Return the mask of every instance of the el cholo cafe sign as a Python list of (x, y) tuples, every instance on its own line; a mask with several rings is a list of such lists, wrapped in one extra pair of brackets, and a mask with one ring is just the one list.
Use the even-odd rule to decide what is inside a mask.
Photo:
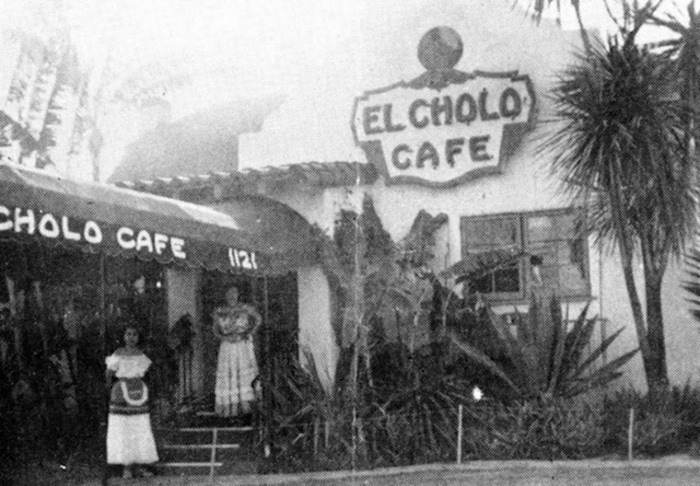
[(388, 183), (413, 183), (441, 187), (451, 186), (470, 178), (499, 171), (500, 165), (519, 144), (525, 133), (532, 127), (535, 110), (535, 99), (533, 87), (529, 78), (516, 72), (462, 72), (454, 69), (463, 52), (462, 40), (454, 30), (448, 27), (435, 27), (427, 32), (420, 41), (418, 49), (419, 62), (428, 70), (414, 80), (367, 92), (355, 100), (353, 119), (353, 130), (356, 142), (363, 148), (369, 161), (375, 164)]

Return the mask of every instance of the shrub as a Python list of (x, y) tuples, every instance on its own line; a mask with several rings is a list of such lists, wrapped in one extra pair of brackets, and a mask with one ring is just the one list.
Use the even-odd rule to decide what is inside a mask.
[(598, 408), (582, 403), (576, 404), (569, 400), (530, 399), (508, 404), (494, 403), (469, 411), (469, 418), (466, 422), (465, 449), (468, 455), (476, 459), (537, 459), (544, 460), (567, 459), (577, 459), (599, 455), (604, 442), (605, 434), (602, 417)]
[(411, 464), (454, 461), (457, 433), (457, 408), (438, 408), (429, 402), (423, 402), (416, 400), (408, 407), (388, 413), (376, 414), (368, 423), (368, 435), (371, 439), (374, 467), (397, 466)]
[(673, 387), (664, 397), (652, 399), (649, 395), (643, 395), (633, 390), (621, 390), (606, 398), (604, 405), (604, 411), (607, 434), (606, 443), (608, 448), (622, 453), (627, 447), (629, 422), (629, 412), (632, 407), (635, 412), (633, 449), (635, 454), (650, 456), (657, 456), (666, 454), (684, 452), (696, 446), (700, 435), (700, 391), (687, 384), (683, 387)]

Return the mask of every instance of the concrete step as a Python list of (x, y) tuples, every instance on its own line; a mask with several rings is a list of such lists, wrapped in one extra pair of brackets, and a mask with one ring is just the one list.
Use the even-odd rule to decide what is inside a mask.
[[(171, 429), (163, 429), (157, 432), (163, 443), (180, 444), (201, 444), (212, 443), (213, 437), (213, 429), (202, 427), (187, 427), (189, 428)], [(252, 443), (254, 431), (252, 427), (226, 427), (217, 430), (217, 443), (237, 443), (245, 446)]]
[(240, 426), (232, 425), (219, 427), (196, 426), (171, 429), (159, 429), (158, 434), (160, 444), (159, 449), (162, 461), (160, 465), (164, 474), (168, 475), (193, 476), (204, 476), (212, 474), (212, 463), (215, 475), (236, 474), (255, 474), (258, 470), (258, 455), (253, 449), (253, 442), (254, 428), (250, 426)]
[(215, 463), (207, 462), (163, 462), (160, 466), (173, 468), (194, 467), (211, 468), (212, 466), (217, 467), (223, 466), (223, 462), (213, 462)]
[(242, 448), (237, 444), (229, 444), (217, 445), (215, 452), (211, 444), (164, 444), (158, 449), (162, 460), (166, 462), (210, 462), (213, 454), (217, 462), (234, 462), (244, 457), (255, 456), (252, 450), (248, 448)]
[(207, 449), (211, 450), (215, 447), (217, 450), (222, 449), (239, 449), (241, 448), (240, 444), (216, 444), (218, 445), (210, 444), (165, 444), (160, 447), (167, 449), (178, 449), (182, 450), (193, 449)]
[[(180, 462), (173, 461), (169, 462), (164, 462), (160, 464), (160, 469), (162, 476), (210, 476), (212, 473), (212, 463), (208, 462), (186, 462), (184, 461)], [(214, 475), (219, 475), (224, 464), (221, 462), (214, 462)]]
[(185, 433), (189, 432), (192, 433), (212, 433), (216, 428), (217, 433), (224, 432), (251, 432), (255, 429), (251, 426), (241, 426), (219, 427), (210, 427), (202, 426), (200, 427), (182, 427), (174, 430)]

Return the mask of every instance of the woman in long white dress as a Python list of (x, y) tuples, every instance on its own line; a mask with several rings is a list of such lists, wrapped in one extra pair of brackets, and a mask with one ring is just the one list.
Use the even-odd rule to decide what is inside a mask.
[[(111, 385), (107, 435), (107, 464), (124, 465), (123, 477), (132, 477), (139, 465), (149, 465), (159, 461), (151, 425), (148, 404), (148, 388), (142, 379), (153, 362), (137, 347), (140, 332), (134, 327), (127, 327), (124, 334), (124, 346), (118, 349), (106, 359), (108, 385)], [(111, 386), (114, 376), (118, 380)]]
[(213, 332), (221, 342), (219, 350), (218, 359), (215, 392), (215, 412), (218, 416), (231, 417), (251, 412), (256, 396), (253, 382), (259, 373), (254, 350), (253, 335), (261, 323), (262, 318), (255, 308), (250, 305), (238, 301), (238, 288), (232, 287), (226, 293), (227, 305), (216, 308), (212, 315), (213, 321)]

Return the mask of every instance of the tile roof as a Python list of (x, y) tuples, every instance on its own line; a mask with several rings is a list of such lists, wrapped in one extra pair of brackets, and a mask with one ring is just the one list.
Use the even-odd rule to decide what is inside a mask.
[[(170, 195), (176, 192), (194, 192), (199, 191), (203, 194), (217, 186), (223, 190), (224, 198), (264, 192), (261, 188), (270, 188), (287, 189), (291, 186), (308, 185), (322, 188), (355, 185), (359, 180), (359, 184), (370, 184), (377, 180), (378, 174), (373, 165), (359, 162), (338, 161), (334, 162), (309, 162), (272, 167), (272, 166), (255, 169), (246, 169), (230, 172), (214, 172), (198, 175), (183, 175), (172, 177), (159, 177), (152, 180), (125, 181), (117, 182), (117, 186), (148, 192)], [(195, 196), (191, 199), (205, 199), (206, 196)]]

